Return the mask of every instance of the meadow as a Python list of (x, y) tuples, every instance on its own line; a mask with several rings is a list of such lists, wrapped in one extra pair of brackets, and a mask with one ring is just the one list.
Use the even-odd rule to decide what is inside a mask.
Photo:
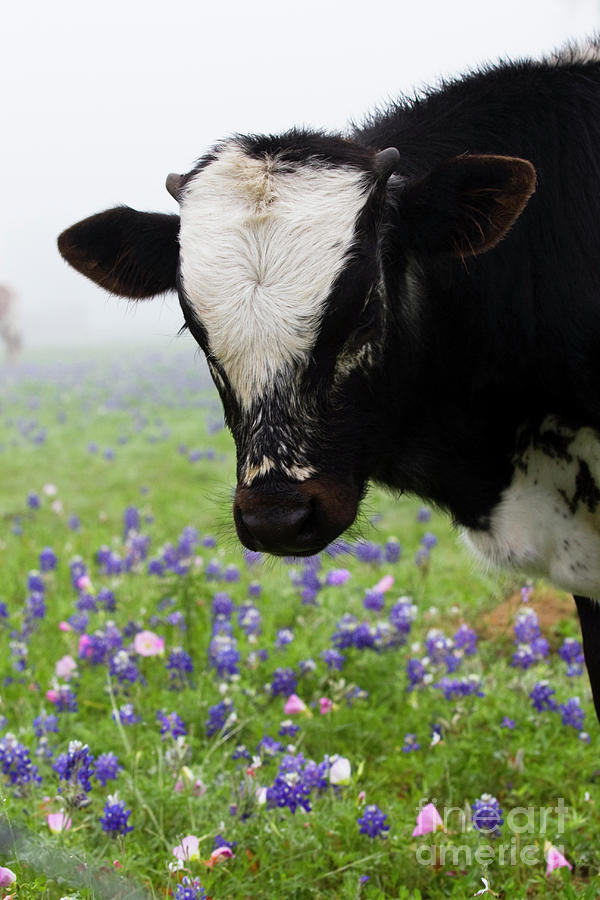
[(167, 345), (161, 350), (37, 358), (1, 372), (0, 401), (0, 799), (0, 897), (28, 898), (158, 898), (232, 900), (268, 898), (367, 900), (490, 896), (511, 898), (600, 897), (600, 785), (599, 734), (581, 654), (573, 599), (545, 585), (483, 573), (476, 568), (447, 519), (417, 500), (370, 491), (357, 527), (316, 558), (276, 561), (243, 550), (235, 538), (230, 511), (236, 456), (203, 364), (188, 346)]

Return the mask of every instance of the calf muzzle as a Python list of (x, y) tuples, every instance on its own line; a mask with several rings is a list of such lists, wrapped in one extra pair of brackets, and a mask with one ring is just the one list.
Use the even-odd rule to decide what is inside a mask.
[(248, 549), (280, 556), (307, 556), (315, 554), (322, 550), (352, 524), (356, 516), (360, 494), (356, 487), (324, 477), (314, 477), (301, 482), (275, 482), (255, 487), (238, 486), (233, 505), (234, 520), (239, 538)]

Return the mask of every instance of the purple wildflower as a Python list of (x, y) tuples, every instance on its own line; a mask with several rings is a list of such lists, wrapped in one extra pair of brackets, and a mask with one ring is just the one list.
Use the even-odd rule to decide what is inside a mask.
[(363, 816), (356, 819), (359, 826), (359, 833), (368, 835), (372, 838), (379, 836), (384, 837), (388, 836), (384, 833), (390, 830), (390, 826), (386, 824), (387, 816), (378, 806), (371, 804), (366, 807)]
[(585, 717), (585, 713), (581, 706), (578, 696), (568, 699), (566, 704), (560, 704), (559, 709), (561, 716), (563, 725), (572, 727), (579, 731), (582, 731), (583, 722)]
[(98, 756), (95, 766), (95, 776), (102, 786), (105, 786), (107, 781), (116, 779), (119, 771), (122, 771), (122, 766), (119, 765), (118, 757), (112, 752), (107, 752)]
[(476, 830), (489, 834), (498, 834), (503, 821), (502, 814), (503, 812), (496, 798), (489, 794), (485, 793), (472, 804), (473, 811), (472, 821)]
[(120, 800), (117, 792), (113, 795), (109, 795), (105, 804), (102, 817), (100, 817), (100, 823), (104, 832), (112, 836), (123, 835), (133, 830), (133, 826), (128, 824), (128, 820), (132, 810), (126, 810), (124, 801)]
[(541, 712), (546, 710), (553, 711), (557, 709), (557, 705), (553, 697), (555, 690), (549, 686), (548, 681), (541, 681), (536, 683), (529, 695), (532, 701), (534, 707), (537, 711)]
[(187, 728), (185, 723), (175, 711), (167, 714), (162, 709), (156, 712), (156, 718), (160, 723), (160, 733), (162, 737), (169, 733), (174, 739), (179, 736), (183, 736), (187, 734)]

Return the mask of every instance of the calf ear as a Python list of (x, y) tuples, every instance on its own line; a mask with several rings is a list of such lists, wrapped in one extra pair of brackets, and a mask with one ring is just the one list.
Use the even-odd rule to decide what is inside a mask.
[(398, 224), (404, 233), (403, 238), (407, 244), (431, 253), (449, 253), (462, 257), (480, 254), (492, 248), (504, 237), (521, 213), (535, 189), (536, 175), (534, 166), (528, 161), (512, 157), (485, 155), (466, 155), (447, 160), (423, 177), (406, 185), (398, 199)]
[(58, 247), (61, 254), (76, 270), (112, 293), (135, 299), (146, 298), (175, 289), (179, 252), (178, 236), (180, 219), (177, 215), (139, 212), (126, 206), (122, 206), (107, 210), (83, 220), (64, 231), (58, 238)]

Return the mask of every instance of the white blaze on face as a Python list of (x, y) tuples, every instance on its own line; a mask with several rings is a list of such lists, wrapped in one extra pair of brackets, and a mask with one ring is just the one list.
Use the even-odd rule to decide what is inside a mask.
[(278, 375), (307, 362), (316, 339), (324, 303), (351, 250), (357, 217), (366, 202), (369, 185), (364, 173), (350, 167), (332, 167), (311, 163), (286, 163), (268, 155), (258, 159), (248, 156), (236, 141), (226, 144), (215, 160), (193, 176), (184, 189), (181, 204), (180, 255), (183, 287), (196, 315), (207, 332), (211, 352), (221, 364), (242, 407), (248, 409)]

